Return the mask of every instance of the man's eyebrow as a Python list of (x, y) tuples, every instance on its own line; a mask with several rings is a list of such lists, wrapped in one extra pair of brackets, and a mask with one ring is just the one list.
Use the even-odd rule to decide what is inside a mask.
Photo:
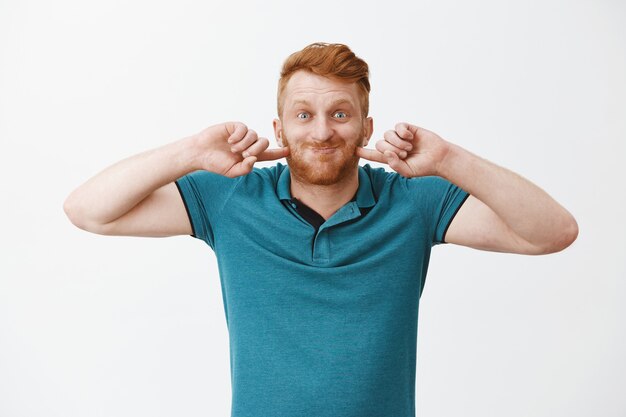
[[(352, 101), (349, 100), (345, 98), (335, 100), (329, 104), (333, 107), (342, 104), (348, 104), (352, 106), (353, 105)], [(302, 99), (297, 99), (293, 101), (292, 105), (297, 105), (301, 104), (303, 105), (310, 106), (310, 102), (308, 100)]]
[(353, 102), (349, 100), (344, 98), (345, 99), (338, 99), (332, 102), (331, 104), (332, 106), (336, 106), (342, 104), (354, 105), (353, 104)]

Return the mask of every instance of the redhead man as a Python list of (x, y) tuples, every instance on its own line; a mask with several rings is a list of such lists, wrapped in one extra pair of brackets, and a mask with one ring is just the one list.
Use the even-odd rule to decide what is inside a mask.
[[(414, 417), (415, 411), (416, 340), (419, 299), (423, 289), (432, 246), (448, 242), (484, 250), (537, 255), (560, 251), (575, 241), (578, 232), (575, 218), (545, 192), (517, 174), (489, 162), (423, 128), (401, 121), (370, 149), (364, 148), (373, 134), (373, 120), (368, 115), (370, 89), (367, 64), (344, 45), (315, 43), (291, 55), (283, 65), (278, 91), (278, 117), (273, 123), (278, 149), (268, 149), (270, 142), (240, 122), (224, 122), (172, 143), (120, 161), (87, 181), (68, 196), (63, 209), (78, 228), (105, 235), (156, 236), (190, 235), (204, 241), (216, 252), (231, 351), (232, 417), (273, 416), (367, 416)], [(287, 163), (262, 168), (254, 167), (255, 162), (285, 158)], [(360, 158), (386, 164), (394, 171), (358, 164)]]

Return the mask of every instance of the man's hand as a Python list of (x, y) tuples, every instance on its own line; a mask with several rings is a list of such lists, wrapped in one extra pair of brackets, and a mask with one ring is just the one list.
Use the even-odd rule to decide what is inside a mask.
[(191, 234), (192, 228), (180, 194), (174, 182), (183, 176), (196, 170), (204, 170), (230, 177), (241, 176), (249, 173), (257, 160), (272, 160), (287, 156), (289, 152), (288, 148), (268, 150), (269, 140), (260, 137), (240, 122), (227, 122), (207, 128), (198, 133), (124, 159), (100, 172), (71, 193), (64, 203), (64, 210), (74, 225), (82, 229), (106, 235), (143, 236), (167, 236)]
[(577, 238), (578, 226), (572, 215), (543, 190), (519, 175), (479, 157), (425, 129), (406, 123), (398, 123), (394, 130), (386, 131), (384, 138), (376, 143), (376, 150), (357, 148), (355, 155), (369, 160), (385, 163), (404, 177), (439, 176), (467, 191), (470, 195), (452, 221), (445, 236), (445, 241), (484, 250), (530, 254), (544, 254), (559, 251), (570, 245)]
[(380, 140), (375, 144), (376, 150), (365, 149), (359, 146), (356, 150), (356, 155), (362, 158), (387, 164), (401, 175), (408, 178), (422, 176), (439, 175), (439, 166), (448, 153), (449, 144), (435, 133), (408, 123), (397, 123), (394, 130), (388, 130), (384, 135), (384, 140)]
[(194, 141), (198, 154), (198, 168), (229, 177), (235, 177), (245, 175), (252, 171), (253, 165), (257, 161), (280, 159), (289, 155), (289, 148), (268, 149), (269, 143), (268, 138), (258, 137), (256, 132), (248, 128), (245, 124), (238, 122), (227, 122), (209, 127), (194, 135)]

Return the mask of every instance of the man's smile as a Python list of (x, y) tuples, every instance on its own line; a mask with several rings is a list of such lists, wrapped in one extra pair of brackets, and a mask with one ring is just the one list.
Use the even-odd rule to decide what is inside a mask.
[(336, 151), (337, 147), (311, 147), (310, 149), (314, 152), (322, 154), (328, 154), (333, 153)]

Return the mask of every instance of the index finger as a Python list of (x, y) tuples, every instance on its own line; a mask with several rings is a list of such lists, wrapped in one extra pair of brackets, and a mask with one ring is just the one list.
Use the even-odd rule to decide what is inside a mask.
[(377, 150), (368, 149), (361, 147), (357, 147), (355, 153), (358, 157), (372, 161), (384, 163), (387, 163), (387, 158), (382, 153)]
[(258, 155), (258, 161), (263, 161), (280, 159), (289, 155), (289, 147), (282, 147), (284, 148), (267, 149)]

